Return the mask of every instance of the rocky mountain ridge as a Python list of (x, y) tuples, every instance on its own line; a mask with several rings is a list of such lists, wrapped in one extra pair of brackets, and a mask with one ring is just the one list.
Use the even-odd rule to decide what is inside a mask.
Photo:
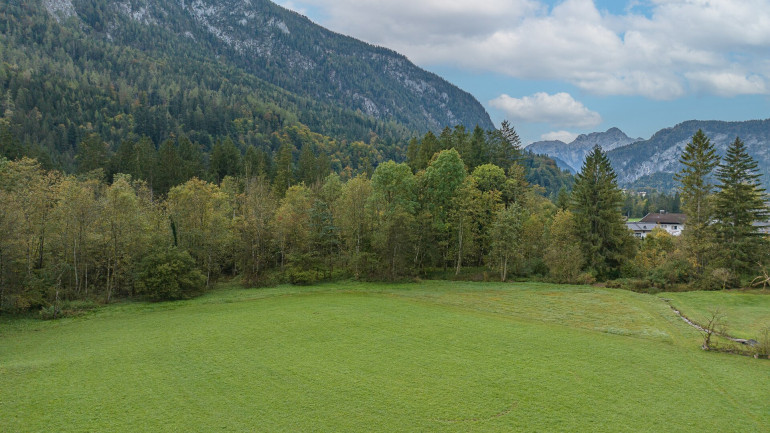
[(569, 169), (579, 172), (585, 156), (595, 144), (606, 151), (618, 176), (618, 182), (625, 187), (651, 187), (663, 190), (673, 190), (676, 186), (672, 176), (682, 168), (679, 159), (684, 148), (698, 129), (702, 129), (709, 138), (719, 154), (723, 156), (729, 144), (738, 137), (745, 143), (751, 156), (757, 160), (760, 172), (764, 173), (763, 182), (770, 189), (770, 119), (736, 122), (691, 120), (658, 131), (648, 140), (630, 138), (617, 128), (612, 128), (607, 131), (581, 135), (569, 144), (559, 141), (544, 141), (533, 143), (526, 148), (538, 154), (544, 154), (566, 164)]
[(618, 176), (618, 181), (624, 186), (654, 186), (664, 189), (674, 188), (673, 174), (682, 169), (679, 160), (682, 150), (700, 128), (707, 135), (719, 154), (723, 156), (729, 144), (738, 137), (746, 144), (748, 152), (758, 163), (758, 168), (764, 175), (762, 180), (766, 186), (770, 186), (770, 119), (737, 122), (692, 120), (681, 123), (673, 127), (663, 129), (657, 132), (648, 140), (640, 141), (608, 152), (608, 156)]
[(566, 168), (573, 172), (579, 172), (586, 156), (594, 146), (599, 146), (606, 152), (643, 140), (639, 138), (634, 139), (629, 137), (619, 129), (613, 127), (604, 132), (596, 132), (588, 134), (581, 134), (576, 139), (569, 143), (565, 143), (559, 140), (535, 142), (526, 147), (535, 154), (544, 154), (563, 162), (568, 166)]

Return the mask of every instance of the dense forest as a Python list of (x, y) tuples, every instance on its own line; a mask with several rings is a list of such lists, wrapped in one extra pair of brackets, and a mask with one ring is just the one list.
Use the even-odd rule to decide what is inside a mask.
[[(344, 278), (397, 280), (422, 276), (506, 280), (514, 276), (583, 283), (603, 280), (634, 289), (657, 290), (683, 285), (710, 288), (736, 287), (767, 264), (766, 240), (752, 224), (768, 216), (755, 164), (737, 139), (722, 164), (708, 147), (708, 140), (696, 135), (681, 159), (689, 169), (680, 173), (683, 208), (688, 217), (686, 236), (674, 237), (658, 229), (640, 243), (625, 226), (622, 211), (624, 198), (606, 154), (598, 147), (589, 155), (567, 199), (553, 202), (542, 195), (543, 189), (527, 182), (520, 150), (510, 145), (512, 163), (505, 169), (489, 161), (469, 168), (457, 148), (439, 149), (426, 161), (420, 157), (425, 141), (419, 147), (413, 139), (409, 164), (388, 161), (350, 178), (310, 169), (269, 179), (264, 173), (225, 175), (214, 183), (194, 177), (171, 187), (163, 197), (156, 195), (147, 180), (116, 172), (109, 183), (102, 167), (72, 175), (45, 169), (33, 159), (0, 160), (0, 231), (0, 302), (5, 312), (40, 308), (56, 317), (69, 302), (87, 300), (107, 302), (117, 298), (141, 296), (153, 299), (178, 299), (198, 294), (220, 276), (238, 276), (244, 284), (309, 283), (320, 280)], [(493, 134), (508, 145), (516, 133), (505, 126)], [(720, 184), (715, 187), (704, 180), (715, 167)], [(185, 169), (192, 160), (182, 160), (177, 166)], [(315, 177), (298, 180), (311, 172)]]

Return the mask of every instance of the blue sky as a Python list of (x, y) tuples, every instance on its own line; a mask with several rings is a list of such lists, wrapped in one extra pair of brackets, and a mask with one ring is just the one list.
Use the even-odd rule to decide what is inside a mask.
[(276, 3), (295, 10), (329, 29), (402, 52), (416, 64), (443, 77), (474, 95), (485, 107), (496, 124), (507, 118), (513, 123), (525, 143), (554, 137), (568, 142), (578, 134), (618, 127), (630, 136), (648, 138), (658, 130), (688, 120), (746, 120), (770, 118), (770, 0), (549, 0), (280, 0)]

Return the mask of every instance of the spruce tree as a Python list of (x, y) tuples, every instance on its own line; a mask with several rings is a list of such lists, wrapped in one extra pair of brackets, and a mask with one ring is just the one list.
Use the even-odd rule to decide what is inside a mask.
[(696, 273), (700, 274), (707, 263), (707, 257), (712, 248), (713, 242), (713, 232), (710, 226), (713, 218), (712, 199), (713, 186), (710, 179), (713, 169), (719, 164), (719, 158), (713, 146), (708, 138), (702, 130), (698, 130), (686, 146), (680, 159), (680, 163), (684, 166), (680, 172), (675, 175), (675, 179), (681, 183), (680, 187), (683, 210), (687, 217), (683, 234), (684, 241), (687, 249), (695, 261)]
[(715, 196), (715, 228), (720, 247), (719, 252), (724, 266), (731, 269), (734, 273), (747, 272), (753, 269), (758, 261), (758, 257), (761, 252), (763, 240), (761, 236), (753, 225), (754, 221), (765, 221), (768, 217), (768, 209), (765, 203), (765, 194), (759, 180), (761, 175), (757, 170), (757, 162), (747, 153), (745, 144), (737, 138), (728, 148), (724, 159), (717, 169), (716, 176), (719, 181), (718, 190)]
[(571, 198), (571, 209), (575, 217), (575, 230), (581, 246), (586, 265), (599, 279), (618, 277), (622, 263), (633, 253), (633, 239), (622, 218), (621, 207), (623, 202), (621, 190), (617, 187), (616, 176), (606, 155), (597, 145), (587, 156), (581, 171), (577, 176)]

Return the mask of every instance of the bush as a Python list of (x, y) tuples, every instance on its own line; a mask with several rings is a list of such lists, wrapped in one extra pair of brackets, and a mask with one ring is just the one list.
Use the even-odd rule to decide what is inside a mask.
[(586, 272), (584, 272), (577, 276), (575, 283), (578, 284), (588, 285), (596, 283), (596, 277), (590, 273)]
[(154, 301), (188, 299), (202, 292), (206, 283), (206, 278), (195, 266), (195, 262), (188, 252), (172, 247), (167, 249), (154, 251), (143, 258), (138, 267), (136, 278), (137, 291)]
[(635, 278), (625, 278), (608, 281), (605, 285), (609, 288), (616, 288), (641, 293), (645, 293), (654, 294), (659, 292), (660, 290), (653, 285), (647, 280)]
[(287, 277), (290, 283), (294, 285), (310, 285), (315, 283), (319, 280), (318, 277), (318, 273), (314, 271), (303, 270), (294, 268), (289, 268), (286, 272)]

